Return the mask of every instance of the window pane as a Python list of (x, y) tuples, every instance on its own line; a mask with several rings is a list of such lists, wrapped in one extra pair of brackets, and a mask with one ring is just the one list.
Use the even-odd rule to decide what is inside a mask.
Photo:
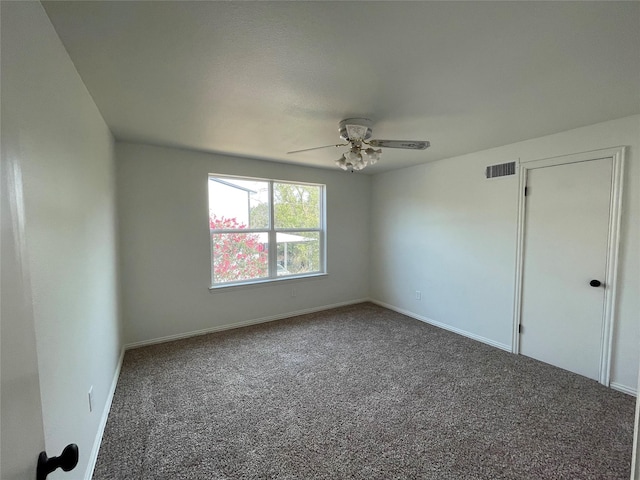
[(286, 183), (274, 183), (274, 208), (275, 228), (320, 228), (321, 221), (320, 214), (321, 186), (305, 185), (301, 185)]
[(249, 228), (254, 229), (269, 228), (268, 182), (221, 177), (209, 177), (209, 194), (210, 228), (225, 229), (240, 229)]
[(320, 249), (319, 232), (292, 232), (284, 233), (280, 232), (276, 234), (277, 238), (277, 275), (282, 276), (318, 272), (320, 271)]
[(268, 254), (266, 245), (268, 233), (238, 233), (212, 234), (213, 256), (213, 283), (216, 284), (263, 278), (268, 277)]

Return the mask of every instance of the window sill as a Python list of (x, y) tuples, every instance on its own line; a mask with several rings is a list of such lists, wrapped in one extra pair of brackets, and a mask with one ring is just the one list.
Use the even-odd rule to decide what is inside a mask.
[(273, 286), (294, 281), (320, 279), (329, 275), (325, 272), (321, 273), (313, 273), (305, 275), (290, 276), (286, 277), (272, 279), (272, 278), (261, 280), (236, 283), (209, 287), (209, 291), (212, 293), (228, 292), (232, 290), (256, 287)]

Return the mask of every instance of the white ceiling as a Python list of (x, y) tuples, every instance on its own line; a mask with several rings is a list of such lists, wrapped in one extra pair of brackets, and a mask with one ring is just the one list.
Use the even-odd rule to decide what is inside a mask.
[(386, 139), (431, 140), (432, 147), (424, 151), (385, 150), (379, 164), (363, 172), (374, 173), (445, 158), (633, 114), (640, 113), (640, 2), (365, 2), (225, 2), (56, 1), (42, 2), (78, 71), (116, 138), (331, 168), (343, 149), (332, 148), (287, 156), (286, 151), (338, 143), (337, 124), (344, 117), (363, 116), (373, 119), (373, 138)]

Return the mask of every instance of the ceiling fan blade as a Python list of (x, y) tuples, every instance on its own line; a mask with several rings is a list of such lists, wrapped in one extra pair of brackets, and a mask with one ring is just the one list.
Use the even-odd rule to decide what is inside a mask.
[(333, 147), (339, 147), (349, 145), (345, 143), (346, 144), (335, 144), (317, 147), (310, 148), (293, 151), (287, 152), (287, 154), (291, 154), (309, 151), (326, 148)]
[(371, 140), (366, 143), (374, 147), (407, 149), (420, 150), (424, 150), (430, 146), (430, 141), (403, 140)]

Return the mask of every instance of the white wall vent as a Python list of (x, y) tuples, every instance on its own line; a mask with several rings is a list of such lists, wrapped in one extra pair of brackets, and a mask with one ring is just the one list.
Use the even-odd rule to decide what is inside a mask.
[(506, 163), (489, 166), (487, 166), (485, 174), (487, 179), (512, 175), (515, 175), (516, 169), (516, 161)]

